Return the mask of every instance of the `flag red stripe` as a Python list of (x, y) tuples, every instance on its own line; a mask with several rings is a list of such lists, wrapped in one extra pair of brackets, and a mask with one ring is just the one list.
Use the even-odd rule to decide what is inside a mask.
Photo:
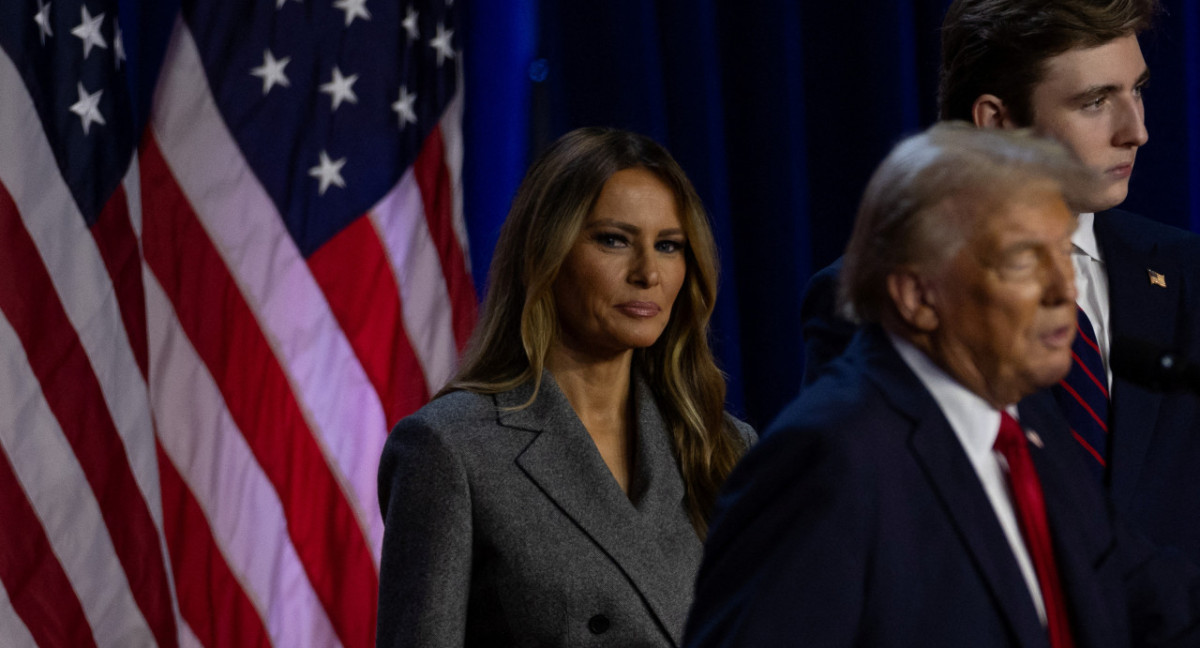
[(143, 237), (146, 260), (174, 306), (181, 325), (224, 396), (230, 413), (281, 500), (287, 519), (289, 532), (311, 583), (343, 644), (349, 648), (370, 647), (374, 642), (374, 620), (378, 580), (366, 540), (350, 506), (307, 425), (285, 375), (234, 280), (179, 187), (152, 136), (147, 134), (142, 146), (140, 161), (145, 219)]
[(442, 270), (450, 297), (453, 314), (453, 327), (458, 350), (462, 350), (474, 326), (477, 308), (475, 292), (466, 264), (464, 255), (454, 231), (453, 218), (452, 184), (445, 158), (445, 147), (439, 126), (434, 129), (426, 140), (413, 166), (413, 171), (422, 195), (428, 227), (441, 260)]
[(181, 615), (201, 643), (208, 648), (223, 646), (253, 647), (270, 645), (270, 640), (263, 621), (233, 574), (218, 547), (203, 511), (160, 444), (156, 442), (164, 515), (164, 533), (169, 549)]
[(148, 374), (148, 345), (147, 340), (145, 298), (141, 272), (141, 255), (129, 215), (128, 203), (123, 186), (119, 185), (104, 207), (91, 230), (101, 256), (111, 278), (117, 297), (122, 320), (137, 364), (144, 379)]
[(128, 578), (132, 594), (160, 646), (176, 646), (176, 626), (166, 572), (158, 539), (158, 533), (146, 502), (138, 488), (124, 450), (124, 445), (110, 415), (99, 383), (78, 336), (62, 306), (47, 269), (7, 190), (0, 184), (0, 276), (19, 277), (23, 280), (11, 282), (14, 291), (0, 291), (0, 307), (18, 335), (47, 402), (74, 452), (95, 495), (118, 558)]
[(429, 397), (422, 370), (405, 331), (399, 291), (384, 248), (369, 218), (364, 216), (341, 231), (308, 258), (308, 265), (383, 405), (389, 427), (422, 406)]
[(18, 480), (6, 454), (0, 450), (0, 530), (0, 578), (8, 592), (13, 608), (40, 647), (84, 647), (96, 645), (81, 604), (53, 550), (43, 527)]

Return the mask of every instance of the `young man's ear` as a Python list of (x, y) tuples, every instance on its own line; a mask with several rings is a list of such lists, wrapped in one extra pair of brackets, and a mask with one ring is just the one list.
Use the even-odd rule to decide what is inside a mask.
[(939, 320), (937, 313), (933, 306), (933, 295), (927, 282), (916, 271), (909, 269), (900, 269), (889, 274), (887, 278), (887, 288), (899, 319), (909, 327), (922, 333), (930, 333), (938, 328)]
[(983, 94), (976, 99), (972, 106), (972, 115), (974, 124), (978, 127), (987, 128), (1012, 129), (1017, 127), (1011, 118), (1008, 108), (1002, 99), (992, 94)]

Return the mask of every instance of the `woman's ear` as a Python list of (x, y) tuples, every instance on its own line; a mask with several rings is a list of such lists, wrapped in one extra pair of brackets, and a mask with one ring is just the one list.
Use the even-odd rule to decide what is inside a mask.
[(976, 99), (972, 106), (972, 120), (977, 127), (986, 128), (1011, 129), (1017, 127), (1012, 119), (1008, 108), (1002, 99), (993, 94), (983, 94)]
[(939, 320), (935, 307), (934, 291), (927, 281), (913, 269), (900, 269), (888, 275), (887, 280), (888, 291), (900, 320), (913, 329), (925, 333), (930, 333), (938, 328)]

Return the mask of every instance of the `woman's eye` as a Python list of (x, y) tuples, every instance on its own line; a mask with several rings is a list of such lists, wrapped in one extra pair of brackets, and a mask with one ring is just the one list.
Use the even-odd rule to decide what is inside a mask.
[(684, 242), (675, 240), (663, 240), (656, 243), (656, 249), (661, 252), (666, 253), (675, 253), (683, 250), (685, 246)]
[(594, 238), (601, 246), (614, 248), (623, 246), (627, 244), (626, 238), (622, 235), (609, 233), (599, 233)]

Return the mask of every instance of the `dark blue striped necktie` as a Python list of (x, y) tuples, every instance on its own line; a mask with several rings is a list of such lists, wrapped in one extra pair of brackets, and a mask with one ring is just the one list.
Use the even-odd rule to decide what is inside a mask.
[(1052, 389), (1068, 421), (1074, 438), (1085, 452), (1088, 462), (1093, 468), (1098, 480), (1103, 479), (1108, 457), (1108, 430), (1107, 426), (1109, 401), (1107, 378), (1093, 327), (1087, 315), (1077, 305), (1077, 331), (1072, 347), (1073, 362), (1069, 374)]

